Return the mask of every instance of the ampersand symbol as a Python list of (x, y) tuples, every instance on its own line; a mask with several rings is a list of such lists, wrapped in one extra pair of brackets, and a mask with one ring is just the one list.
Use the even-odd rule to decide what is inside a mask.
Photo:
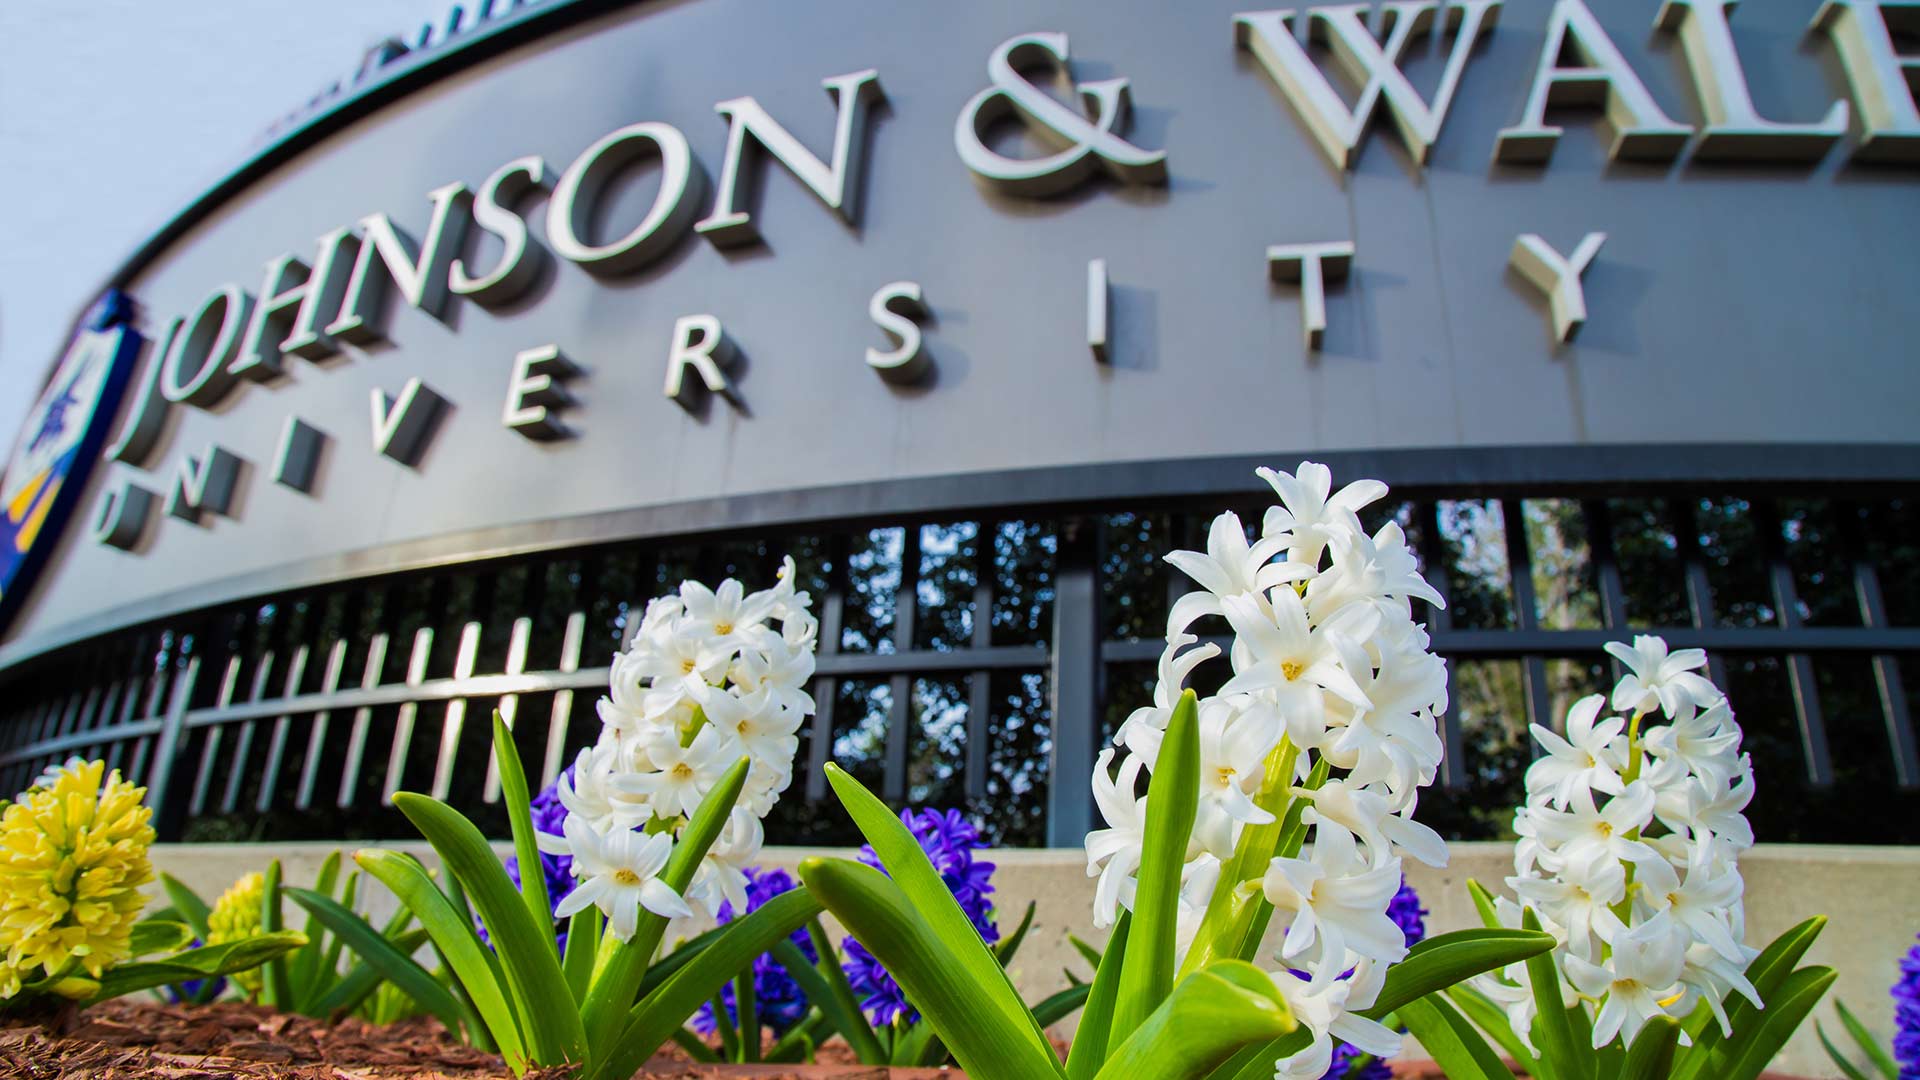
[[(1091, 115), (1091, 121), (1058, 102), (1020, 74), (1021, 69), (1049, 65), (1069, 74), (1067, 35), (1053, 31), (1020, 35), (1001, 43), (987, 64), (992, 86), (975, 95), (960, 112), (955, 129), (955, 147), (968, 169), (1007, 193), (1045, 197), (1069, 189), (1086, 179), (1097, 168), (1102, 168), (1126, 184), (1165, 184), (1167, 177), (1164, 151), (1147, 151), (1121, 138), (1129, 105), (1128, 79), (1116, 78), (1076, 84)], [(1062, 148), (1056, 153), (1033, 159), (1010, 158), (987, 148), (981, 134), (994, 123), (1011, 115), (1020, 118), (1043, 139)]]

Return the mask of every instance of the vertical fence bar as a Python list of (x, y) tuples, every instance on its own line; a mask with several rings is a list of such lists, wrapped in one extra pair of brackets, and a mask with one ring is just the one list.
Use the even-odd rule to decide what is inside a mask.
[[(1916, 737), (1897, 656), (1881, 652), (1873, 656), (1871, 662), (1893, 758), (1897, 783), (1904, 790), (1920, 789), (1920, 754), (1916, 748)], [(1890, 625), (1877, 571), (1867, 553), (1858, 508), (1842, 507), (1838, 515), (1842, 522), (1842, 537), (1849, 559), (1854, 589), (1863, 627), (1870, 629), (1885, 629)]]
[[(394, 795), (400, 788), (418, 709), (418, 702), (409, 700), (399, 705), (391, 743), (387, 774), (382, 793), (382, 805), (392, 805)], [(423, 682), (432, 647), (434, 629), (430, 626), (422, 626), (416, 632), (405, 680), (405, 686), (416, 687)]]
[[(362, 706), (355, 710), (335, 804), (340, 808), (350, 808), (357, 787), (372, 715), (372, 707)], [(368, 655), (362, 674), (361, 689), (370, 691), (380, 684), (390, 637), (384, 632), (375, 632), (369, 640)]]
[[(224, 734), (224, 725), (216, 724), (208, 728), (203, 744), (199, 766), (195, 776), (188, 812), (189, 816), (198, 817), (203, 813), (208, 790)], [(232, 703), (243, 661), (238, 652), (230, 654), (215, 701), (215, 708), (224, 708)]]
[[(184, 817), (177, 789), (177, 782), (183, 761), (181, 752), (186, 714), (197, 682), (201, 661), (200, 656), (191, 656), (181, 674), (173, 681), (172, 692), (152, 758), (147, 800), (153, 811), (152, 819), (159, 841), (173, 841), (179, 838)], [(163, 668), (156, 683), (166, 682)]]
[[(890, 801), (902, 801), (906, 798), (911, 736), (917, 721), (913, 699), (913, 676), (908, 673), (897, 673), (890, 678), (891, 697), (884, 754), (883, 797)], [(902, 527), (902, 550), (899, 581), (895, 594), (893, 640), (895, 652), (903, 655), (912, 651), (917, 619), (917, 589), (920, 568), (921, 526), (909, 524)]]
[[(1422, 525), (1420, 542), (1423, 576), (1442, 600), (1442, 605), (1427, 604), (1426, 616), (1429, 632), (1439, 634), (1451, 628), (1451, 613), (1446, 605), (1451, 599), (1448, 559), (1441, 529), (1439, 501), (1430, 499), (1419, 504)], [(1439, 778), (1444, 789), (1466, 784), (1464, 744), (1457, 710), (1452, 706), (1450, 693), (1448, 707), (1437, 717), (1443, 741), (1444, 755)]]
[[(463, 729), (468, 703), (464, 697), (451, 700), (446, 704), (440, 748), (431, 786), (431, 794), (434, 799), (444, 801), (450, 792), (453, 769)], [(473, 620), (464, 625), (458, 645), (453, 678), (463, 680), (473, 676), (482, 624)]]
[[(1690, 618), (1696, 629), (1712, 629), (1717, 621), (1710, 577), (1708, 573), (1697, 516), (1696, 500), (1682, 495), (1671, 500), (1677, 544), (1682, 557), (1684, 582)], [(1709, 676), (1716, 685), (1725, 688), (1728, 684), (1724, 660), (1718, 652), (1709, 652)]]
[[(239, 791), (247, 771), (247, 764), (257, 724), (252, 718), (241, 722), (220, 805), (220, 813), (232, 814), (237, 806)], [(276, 654), (270, 651), (262, 655), (252, 681), (248, 699), (249, 703), (263, 701)]]
[[(541, 784), (543, 788), (554, 781), (564, 767), (563, 759), (573, 704), (573, 690), (564, 688), (555, 692), (552, 705)], [(559, 671), (570, 674), (578, 670), (584, 641), (586, 612), (574, 612), (568, 618), (565, 628)]]
[(1081, 778), (1091, 775), (1097, 750), (1101, 621), (1098, 604), (1098, 530), (1093, 519), (1073, 518), (1061, 521), (1058, 534), (1050, 692), (1053, 721), (1046, 832), (1048, 846), (1069, 847), (1081, 844), (1092, 825), (1091, 792)]
[[(310, 727), (295, 803), (296, 810), (304, 811), (310, 809), (331, 716), (331, 710), (321, 710), (314, 717)], [(337, 691), (343, 672), (349, 641), (343, 637), (334, 642), (329, 654), (320, 689), (322, 695), (330, 696)]]
[[(971, 801), (986, 798), (989, 766), (989, 741), (992, 737), (991, 713), (992, 705), (991, 685), (992, 673), (984, 668), (970, 673), (963, 786), (965, 797)], [(997, 567), (996, 559), (998, 522), (983, 519), (976, 524), (975, 558), (976, 580), (972, 598), (973, 620), (970, 647), (977, 650), (990, 649), (992, 642), (992, 618)]]
[[(263, 814), (270, 808), (280, 773), (292, 720), (291, 713), (283, 713), (275, 718), (266, 759), (255, 799), (255, 810)], [(302, 643), (295, 650), (283, 687), (282, 700), (298, 697), (309, 657), (309, 647)]]
[[(509, 644), (504, 673), (509, 676), (523, 674), (525, 667), (532, 622), (530, 617), (523, 616), (516, 619), (511, 626)], [(488, 804), (498, 802), (501, 789), (501, 781), (496, 758), (491, 752), (487, 758), (488, 763), (483, 792), (483, 801)], [(497, 708), (506, 727), (513, 731), (517, 717), (519, 698), (518, 694), (505, 694), (500, 698)], [(487, 739), (491, 742), (491, 724)]]
[[(838, 680), (832, 676), (822, 676), (816, 680), (814, 690), (816, 709), (812, 720), (805, 794), (808, 802), (819, 802), (826, 798), (827, 784), (824, 769), (829, 760), (833, 736)], [(842, 638), (847, 570), (846, 564), (850, 548), (845, 533), (834, 533), (830, 541), (830, 565), (827, 588), (822, 603), (817, 653), (818, 657), (831, 657), (839, 652)]]
[[(1807, 653), (1797, 652), (1787, 656), (1789, 678), (1809, 780), (1815, 787), (1825, 787), (1833, 783), (1829, 747), (1812, 658)], [(1771, 594), (1778, 624), (1782, 630), (1797, 630), (1802, 625), (1796, 588), (1785, 552), (1782, 524), (1776, 506), (1770, 501), (1756, 501), (1751, 504), (1756, 529), (1761, 535)]]
[[(1539, 629), (1537, 599), (1532, 578), (1532, 564), (1522, 500), (1518, 496), (1501, 499), (1512, 598), (1516, 630), (1529, 634)], [(1524, 691), (1528, 715), (1531, 721), (1551, 730), (1560, 731), (1563, 724), (1552, 715), (1552, 695), (1544, 659), (1539, 653), (1523, 656)], [(1529, 739), (1529, 745), (1537, 757), (1540, 749)]]

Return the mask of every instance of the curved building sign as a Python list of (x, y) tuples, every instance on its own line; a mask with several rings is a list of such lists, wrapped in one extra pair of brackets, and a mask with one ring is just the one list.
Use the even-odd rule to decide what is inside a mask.
[(301, 583), (563, 542), (575, 523), (697, 500), (745, 498), (769, 519), (794, 489), (993, 471), (1308, 450), (1588, 446), (1914, 442), (1913, 296), (1920, 295), (1920, 119), (1911, 90), (1920, 55), (1901, 51), (1920, 14), (1910, 0), (1797, 0), (1736, 8), (1730, 0), (1402, 0), (1253, 11), (1217, 4), (1059, 5), (1041, 21), (1022, 5), (702, 3), (541, 6), (491, 32), (513, 36), (473, 62), (442, 52), (443, 73), (300, 150), (184, 227), (126, 280), (151, 344), (58, 564), (13, 629), (24, 640), (246, 594), (250, 582)]

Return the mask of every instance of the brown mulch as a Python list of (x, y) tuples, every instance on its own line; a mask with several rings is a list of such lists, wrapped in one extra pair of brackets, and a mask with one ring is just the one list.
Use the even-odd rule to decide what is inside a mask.
[[(186, 1007), (121, 999), (80, 1012), (70, 1010), (37, 1018), (11, 1018), (0, 1029), (0, 1080), (216, 1080), (506, 1080), (512, 1076), (498, 1057), (463, 1045), (432, 1018), (418, 1018), (380, 1027), (351, 1018), (332, 1024), (234, 1001)], [(695, 1063), (673, 1045), (650, 1061), (639, 1077), (654, 1080), (964, 1080), (964, 1074), (952, 1069), (890, 1069), (858, 1066), (845, 1045), (836, 1041), (821, 1049), (818, 1065), (716, 1065)], [(1394, 1062), (1397, 1080), (1427, 1080), (1444, 1076), (1429, 1062)], [(563, 1080), (567, 1072), (558, 1068), (531, 1070), (524, 1080)], [(1791, 1080), (1769, 1072), (1767, 1080)]]
[[(489, 1080), (511, 1076), (498, 1058), (459, 1043), (435, 1019), (415, 1019), (379, 1028), (351, 1018), (334, 1024), (238, 1002), (183, 1006), (124, 1000), (102, 1004), (82, 1012), (69, 1011), (0, 1029), (0, 1077), (28, 1080), (101, 1080), (235, 1078), (263, 1080)], [(528, 1078), (556, 1080), (565, 1074), (560, 1070), (535, 1070)]]

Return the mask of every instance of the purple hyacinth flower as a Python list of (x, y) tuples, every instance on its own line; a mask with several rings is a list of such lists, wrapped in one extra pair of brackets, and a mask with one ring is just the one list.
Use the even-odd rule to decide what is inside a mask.
[[(755, 1008), (761, 1024), (777, 1033), (783, 1033), (804, 1019), (809, 1009), (809, 1001), (783, 965), (769, 953), (762, 953), (752, 964)], [(794, 880), (785, 870), (747, 868), (747, 914), (756, 911), (773, 898), (795, 888)], [(691, 1020), (693, 1028), (702, 1035), (712, 1035), (716, 1029), (712, 1006), (710, 1002), (701, 1007)], [(789, 939), (810, 962), (817, 961), (817, 956), (805, 928), (794, 930)], [(723, 987), (720, 995), (730, 1025), (737, 1024), (734, 990), (730, 983)], [(724, 925), (735, 917), (731, 903), (722, 903), (717, 920)]]
[[(991, 900), (993, 863), (975, 860), (975, 852), (985, 847), (977, 830), (958, 810), (903, 810), (900, 819), (919, 842), (954, 897), (984, 941), (994, 944), (1000, 937)], [(903, 992), (887, 970), (865, 947), (851, 937), (843, 939), (844, 967), (853, 991), (862, 996), (862, 1007), (877, 1025), (917, 1021), (919, 1014), (906, 1001)], [(862, 847), (858, 858), (867, 865), (886, 872), (870, 845)]]
[(1895, 1006), (1895, 1034), (1893, 1044), (1894, 1055), (1900, 1065), (1899, 1080), (1920, 1080), (1920, 945), (1915, 945), (1899, 962), (1900, 977), (1890, 990)]

